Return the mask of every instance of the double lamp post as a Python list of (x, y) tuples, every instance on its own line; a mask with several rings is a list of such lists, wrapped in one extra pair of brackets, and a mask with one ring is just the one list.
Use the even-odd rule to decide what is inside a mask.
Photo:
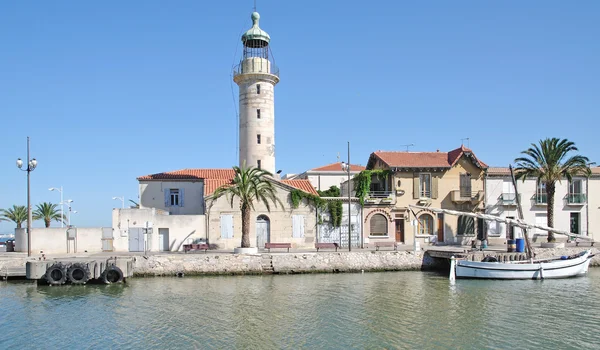
[(27, 165), (26, 169), (22, 169), (23, 165), (23, 160), (20, 158), (17, 159), (16, 164), (19, 169), (27, 172), (27, 243), (28, 257), (31, 256), (31, 233), (32, 215), (32, 211), (30, 193), (30, 174), (37, 166), (37, 160), (34, 158), (30, 160), (30, 139), (31, 138), (27, 137)]

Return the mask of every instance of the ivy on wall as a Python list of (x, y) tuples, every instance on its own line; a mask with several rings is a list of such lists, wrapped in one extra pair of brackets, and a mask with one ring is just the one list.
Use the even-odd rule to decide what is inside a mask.
[[(300, 203), (305, 199), (307, 203), (314, 206), (315, 208), (327, 211), (331, 219), (331, 224), (335, 227), (340, 227), (342, 219), (342, 200), (325, 200), (320, 197), (340, 197), (340, 189), (333, 185), (330, 189), (323, 191), (317, 191), (320, 196), (313, 195), (300, 190), (295, 189), (290, 192), (292, 206), (294, 209), (299, 207)], [(319, 224), (323, 223), (321, 218), (319, 216)]]
[(364, 206), (364, 200), (370, 191), (371, 180), (374, 175), (378, 177), (376, 178), (382, 179), (386, 178), (392, 172), (387, 169), (375, 169), (373, 170), (364, 170), (357, 174), (354, 178), (355, 183), (354, 187), (356, 194), (355, 194), (359, 199), (362, 206)]

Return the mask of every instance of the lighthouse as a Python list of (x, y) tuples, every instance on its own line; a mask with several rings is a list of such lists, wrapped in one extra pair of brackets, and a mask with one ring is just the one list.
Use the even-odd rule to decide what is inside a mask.
[(270, 36), (259, 27), (260, 14), (254, 11), (251, 16), (252, 22), (252, 27), (242, 35), (241, 39), (243, 46), (243, 55), (239, 64), (233, 71), (233, 80), (239, 87), (239, 159), (240, 167), (244, 164), (262, 169), (275, 174), (275, 124), (274, 101), (274, 89), (279, 80), (279, 73), (278, 69), (271, 60), (270, 49)]

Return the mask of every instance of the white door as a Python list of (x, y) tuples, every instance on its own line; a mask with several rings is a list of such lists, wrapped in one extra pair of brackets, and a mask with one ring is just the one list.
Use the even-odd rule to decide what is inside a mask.
[(170, 251), (169, 230), (168, 228), (159, 228), (159, 251)]
[(270, 242), (269, 222), (268, 218), (264, 216), (260, 216), (257, 218), (256, 225), (257, 247), (262, 249), (266, 245), (264, 244)]

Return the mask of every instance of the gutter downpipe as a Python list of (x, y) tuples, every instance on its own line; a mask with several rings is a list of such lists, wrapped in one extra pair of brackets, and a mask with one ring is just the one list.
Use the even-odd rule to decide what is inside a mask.
[[(590, 235), (589, 224), (589, 188), (591, 175), (586, 178), (586, 236), (588, 236)], [(592, 239), (593, 241), (593, 236)]]

